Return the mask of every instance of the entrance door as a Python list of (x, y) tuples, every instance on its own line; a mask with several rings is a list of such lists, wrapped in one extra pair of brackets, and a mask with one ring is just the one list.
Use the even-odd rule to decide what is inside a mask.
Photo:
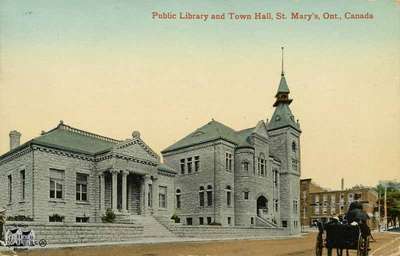
[(262, 217), (266, 216), (268, 213), (268, 200), (263, 196), (259, 196), (257, 200), (257, 216)]

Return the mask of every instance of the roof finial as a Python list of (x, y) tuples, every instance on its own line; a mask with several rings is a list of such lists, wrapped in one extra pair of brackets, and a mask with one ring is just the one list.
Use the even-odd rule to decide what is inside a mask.
[(282, 57), (282, 63), (281, 72), (281, 76), (284, 76), (284, 48), (282, 45), (281, 49), (282, 55), (281, 59)]

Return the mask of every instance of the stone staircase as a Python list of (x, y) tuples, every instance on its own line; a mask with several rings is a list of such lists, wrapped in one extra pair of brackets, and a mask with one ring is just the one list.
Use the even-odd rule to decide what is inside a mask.
[(278, 225), (271, 221), (266, 219), (259, 216), (257, 216), (256, 219), (256, 226), (265, 227), (271, 227), (275, 228), (279, 226)]
[(154, 238), (157, 237), (167, 238), (176, 237), (175, 234), (170, 231), (167, 224), (164, 217), (156, 217), (149, 215), (149, 216), (125, 214), (125, 215), (118, 214), (116, 216), (115, 223), (128, 224), (135, 224), (143, 226), (143, 237), (150, 237)]

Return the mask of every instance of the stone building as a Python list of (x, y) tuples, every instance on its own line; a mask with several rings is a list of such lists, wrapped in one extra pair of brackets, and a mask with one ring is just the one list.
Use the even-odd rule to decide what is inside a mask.
[(269, 122), (259, 121), (254, 127), (237, 131), (217, 121), (213, 120), (193, 132), (162, 151), (164, 162), (175, 169), (178, 173), (175, 179), (175, 190), (176, 214), (182, 224), (189, 225), (219, 224), (223, 226), (242, 226), (249, 227), (254, 226), (283, 227), (289, 229), (292, 234), (300, 231), (299, 185), (300, 169), (300, 136), (301, 132), (299, 124), (295, 119), (289, 107), (292, 101), (289, 97), (289, 91), (283, 70), (274, 105), (275, 110)]
[(363, 203), (363, 208), (370, 218), (368, 225), (372, 228), (376, 228), (377, 222), (376, 216), (377, 208), (378, 194), (373, 188), (365, 187), (354, 187), (349, 189), (333, 190), (329, 190), (322, 188), (316, 184), (310, 179), (301, 179), (301, 222), (303, 226), (311, 226), (315, 220), (326, 222), (335, 216), (343, 216), (347, 213), (349, 205), (354, 201), (357, 200)]
[(0, 206), (5, 206), (8, 216), (23, 216), (31, 218), (38, 222), (100, 222), (102, 216), (107, 208), (111, 209), (118, 215), (141, 215), (170, 216), (174, 206), (174, 179), (176, 172), (171, 168), (161, 163), (159, 157), (140, 137), (139, 132), (133, 132), (132, 137), (125, 140), (117, 140), (77, 129), (60, 122), (57, 127), (25, 143), (20, 146), (20, 133), (16, 131), (10, 132), (10, 151), (0, 156)]

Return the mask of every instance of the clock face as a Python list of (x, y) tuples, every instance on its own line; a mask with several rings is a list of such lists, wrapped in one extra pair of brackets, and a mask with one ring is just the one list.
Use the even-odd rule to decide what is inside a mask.
[(279, 115), (278, 114), (275, 118), (276, 121), (279, 121), (281, 119)]

